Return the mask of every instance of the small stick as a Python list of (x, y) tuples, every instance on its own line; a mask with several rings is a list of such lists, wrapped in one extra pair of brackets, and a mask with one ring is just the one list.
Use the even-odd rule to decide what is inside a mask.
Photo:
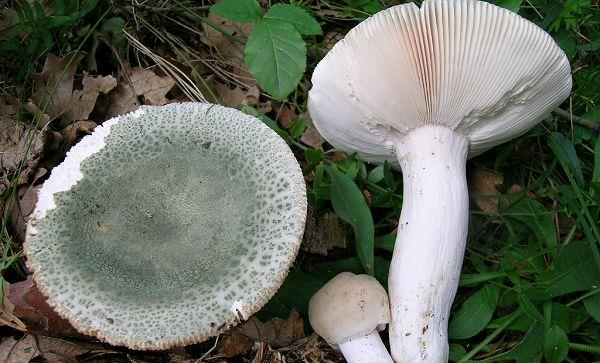
[(559, 116), (580, 125), (587, 127), (596, 131), (600, 132), (600, 123), (595, 122), (582, 117), (576, 116), (569, 112), (560, 108), (556, 108), (553, 112), (554, 112)]

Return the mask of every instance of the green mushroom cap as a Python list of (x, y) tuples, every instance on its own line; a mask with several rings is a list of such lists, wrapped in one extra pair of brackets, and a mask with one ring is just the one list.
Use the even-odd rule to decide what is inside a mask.
[(62, 164), (56, 167), (40, 191), (37, 205), (28, 227), (25, 249), (37, 285), (57, 312), (83, 333), (95, 336), (109, 343), (137, 349), (161, 349), (202, 341), (247, 318), (269, 300), (283, 281), (296, 255), (302, 238), (306, 212), (306, 190), (301, 170), (289, 147), (277, 134), (255, 118), (233, 109), (210, 104), (184, 103), (157, 107), (142, 107), (133, 113), (107, 121), (73, 147)]

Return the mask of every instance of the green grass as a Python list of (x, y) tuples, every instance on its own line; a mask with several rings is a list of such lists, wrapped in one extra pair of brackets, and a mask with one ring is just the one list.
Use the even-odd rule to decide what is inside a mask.
[[(593, 362), (600, 358), (600, 138), (597, 132), (554, 113), (528, 134), (469, 161), (468, 170), (483, 167), (497, 171), (505, 178), (500, 195), (471, 195), (472, 202), (479, 198), (493, 198), (508, 201), (496, 211), (486, 212), (472, 207), (468, 244), (458, 293), (453, 308), (450, 335), (452, 361)], [(4, 93), (27, 99), (31, 93), (30, 73), (40, 70), (47, 52), (63, 55), (70, 49), (90, 50), (91, 40), (86, 36), (74, 45), (68, 35), (87, 24), (91, 25), (88, 36), (97, 28), (115, 53), (102, 61), (115, 76), (120, 69), (117, 56), (134, 67), (157, 63), (197, 100), (199, 91), (207, 89), (206, 77), (218, 72), (221, 81), (236, 85), (236, 79), (225, 77), (227, 65), (205, 58), (207, 46), (196, 41), (206, 24), (226, 33), (220, 26), (208, 21), (209, 6), (196, 6), (186, 1), (173, 2), (166, 8), (157, 1), (148, 1), (141, 5), (124, 1), (98, 2), (56, 1), (65, 5), (49, 17), (36, 5), (22, 11), (18, 30), (30, 34), (24, 39), (14, 32), (0, 46)], [(351, 222), (356, 236), (348, 249), (323, 257), (302, 253), (281, 289), (259, 314), (261, 319), (288, 315), (292, 307), (306, 314), (308, 298), (330, 278), (342, 271), (364, 272), (368, 268), (386, 286), (393, 234), (402, 204), (401, 175), (387, 166), (368, 165), (351, 155), (344, 161), (333, 162), (334, 150), (315, 150), (298, 140), (307, 125), (301, 118), (286, 130), (275, 121), (278, 108), (265, 115), (247, 106), (240, 106), (244, 111), (258, 116), (284, 138), (296, 153), (308, 179), (308, 194), (311, 207), (333, 209), (340, 218)], [(503, 0), (495, 2), (514, 10), (547, 30), (568, 54), (572, 65), (574, 85), (571, 96), (560, 108), (600, 125), (600, 9), (598, 4), (581, 0)], [(373, 0), (307, 2), (294, 3), (319, 22), (324, 34), (338, 27), (344, 33), (370, 14), (388, 6)], [(18, 190), (14, 186), (5, 194), (2, 227), (3, 250), (0, 271), (11, 276), (24, 273), (20, 251), (10, 228), (10, 211)], [(308, 80), (321, 55), (314, 49), (324, 48), (323, 36), (302, 36), (307, 48), (306, 66), (301, 79)], [(301, 81), (283, 102), (299, 114), (306, 113), (307, 84)], [(38, 122), (22, 113), (22, 122), (35, 128)], [(348, 209), (362, 210), (360, 219), (353, 221)], [(492, 304), (480, 304), (483, 295), (497, 297)], [(212, 102), (217, 95), (202, 91), (204, 98)], [(263, 99), (282, 105), (265, 92)], [(370, 205), (362, 197), (364, 190), (370, 193)], [(339, 205), (343, 195), (352, 205)], [(513, 185), (520, 185), (521, 191), (509, 191)]]

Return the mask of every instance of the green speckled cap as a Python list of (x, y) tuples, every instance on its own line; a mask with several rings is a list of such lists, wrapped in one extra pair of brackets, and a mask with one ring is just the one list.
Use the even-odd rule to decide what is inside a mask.
[(142, 107), (130, 114), (109, 120), (75, 145), (41, 188), (36, 208), (29, 222), (25, 246), (28, 265), (40, 290), (48, 297), (49, 304), (80, 331), (112, 344), (138, 349), (163, 349), (202, 341), (249, 317), (269, 300), (284, 280), (301, 244), (306, 212), (306, 191), (301, 169), (287, 144), (274, 132), (257, 119), (233, 109), (211, 104), (183, 103), (157, 107)]

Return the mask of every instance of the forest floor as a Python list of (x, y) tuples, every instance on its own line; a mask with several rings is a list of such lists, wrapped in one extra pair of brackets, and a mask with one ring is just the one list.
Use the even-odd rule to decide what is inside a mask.
[[(307, 111), (307, 96), (314, 67), (349, 30), (370, 15), (401, 2), (371, 0), (299, 1), (290, 4), (259, 0), (224, 0), (215, 6), (210, 2), (182, 0), (166, 1), (31, 0), (0, 2), (0, 213), (2, 220), (0, 255), (0, 362), (50, 361), (197, 362), (342, 362), (341, 355), (312, 332), (307, 316), (308, 300), (324, 283), (341, 271), (370, 272), (385, 286), (402, 202), (402, 174), (386, 165), (375, 166), (332, 148), (317, 132)], [(185, 101), (209, 102), (234, 107), (259, 118), (285, 139), (298, 159), (306, 178), (309, 209), (304, 240), (295, 264), (282, 287), (266, 305), (247, 322), (205, 342), (162, 352), (138, 352), (79, 337), (66, 322), (55, 317), (28, 274), (22, 249), (27, 220), (37, 201), (37, 191), (73, 145), (107, 119), (134, 110), (141, 105), (159, 105)], [(600, 35), (600, 3), (589, 0), (497, 0), (492, 2), (518, 13), (550, 33), (570, 59), (574, 84), (569, 98), (529, 133), (467, 161), (470, 196), (469, 236), (461, 278), (450, 321), (450, 361), (589, 362), (600, 361)], [(352, 208), (347, 210), (330, 202), (343, 194)], [(284, 62), (276, 49), (294, 53), (293, 60)], [(282, 29), (270, 37), (276, 17)]]

